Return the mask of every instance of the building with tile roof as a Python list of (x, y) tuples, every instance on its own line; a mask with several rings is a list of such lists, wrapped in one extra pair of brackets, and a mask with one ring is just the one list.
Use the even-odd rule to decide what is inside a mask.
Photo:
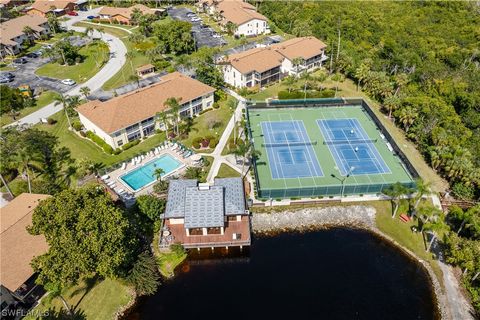
[(256, 36), (262, 34), (266, 34), (271, 33), (268, 24), (268, 19), (257, 11), (255, 6), (241, 0), (218, 0), (214, 1), (208, 0), (203, 0), (197, 4), (201, 9), (220, 19), (219, 23), (225, 27), (229, 22), (236, 26), (234, 33), (237, 36)]
[[(15, 55), (20, 53), (23, 43), (30, 37), (31, 41), (50, 34), (50, 30), (46, 17), (25, 15), (1, 23), (0, 30), (0, 55), (3, 57), (7, 55)], [(30, 27), (34, 32), (30, 35), (24, 33), (24, 27)]]
[(180, 242), (186, 248), (245, 246), (250, 245), (250, 233), (249, 212), (246, 208), (242, 178), (217, 178), (212, 185), (200, 183), (195, 180), (171, 180), (169, 185), (167, 203), (165, 211), (161, 216), (164, 220), (164, 230), (162, 230), (161, 243), (165, 246), (173, 243)]
[(54, 14), (57, 16), (62, 16), (77, 9), (81, 6), (85, 6), (87, 2), (79, 0), (78, 1), (72, 0), (37, 0), (28, 8), (27, 13), (28, 15), (32, 15), (44, 17), (47, 17), (48, 14)]
[(43, 235), (34, 236), (28, 233), (27, 226), (31, 225), (33, 212), (41, 201), (50, 197), (49, 195), (24, 193), (14, 199), (0, 210), (0, 244), (1, 248), (0, 267), (0, 282), (2, 289), (2, 298), (7, 293), (19, 301), (26, 302), (34, 297), (36, 293), (35, 275), (30, 263), (33, 258), (47, 252), (48, 246), (46, 241)]
[(160, 11), (155, 9), (150, 8), (142, 4), (137, 4), (130, 7), (112, 7), (106, 6), (102, 7), (99, 13), (100, 19), (108, 20), (110, 23), (117, 22), (123, 24), (128, 24), (128, 25), (132, 24), (132, 14), (136, 8), (138, 10), (144, 15), (147, 14), (160, 14)]
[(161, 78), (160, 82), (114, 98), (104, 102), (97, 100), (90, 101), (77, 108), (81, 122), (86, 129), (93, 132), (115, 149), (127, 143), (153, 134), (156, 129), (164, 129), (163, 124), (157, 123), (156, 118), (157, 113), (167, 110), (166, 100), (170, 98), (178, 98), (180, 105), (179, 116), (194, 116), (206, 109), (213, 107), (215, 89), (197, 80), (191, 78), (178, 72), (174, 72)]
[(326, 45), (321, 41), (314, 37), (301, 37), (291, 39), (284, 42), (265, 47), (251, 49), (240, 53), (231, 55), (224, 61), (219, 64), (221, 64), (225, 82), (236, 87), (253, 87), (257, 86), (262, 87), (269, 83), (277, 81), (283, 77), (288, 75), (292, 75), (296, 76), (304, 72), (311, 72), (321, 67), (323, 62), (327, 59), (325, 52)]

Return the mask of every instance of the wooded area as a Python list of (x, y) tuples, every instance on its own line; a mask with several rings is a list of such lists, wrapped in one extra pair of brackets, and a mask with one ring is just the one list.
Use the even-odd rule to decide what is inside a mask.
[(259, 10), (286, 32), (299, 36), (315, 35), (327, 44), (332, 64), (327, 61), (326, 67), (335, 72), (340, 72), (353, 79), (373, 98), (383, 104), (386, 113), (405, 131), (408, 137), (415, 142), (427, 161), (436, 170), (450, 182), (451, 189), (458, 198), (471, 199), (480, 197), (480, 47), (480, 8), (475, 3), (459, 2), (377, 2), (373, 3), (313, 2), (279, 2), (270, 1), (259, 3)]

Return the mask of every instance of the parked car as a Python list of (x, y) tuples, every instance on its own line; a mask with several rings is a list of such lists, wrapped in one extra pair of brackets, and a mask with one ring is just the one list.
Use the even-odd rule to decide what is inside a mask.
[(14, 80), (13, 78), (3, 77), (5, 76), (0, 76), (0, 83), (8, 83), (13, 81)]
[(71, 79), (63, 79), (62, 81), (61, 79), (61, 83), (67, 85), (72, 86), (76, 84), (77, 83), (73, 80)]
[(197, 22), (201, 21), (201, 19), (197, 17), (190, 19), (191, 22)]
[(15, 75), (9, 72), (4, 72), (6, 73), (2, 73), (1, 72), (0, 77), (2, 77), (10, 79), (14, 79), (15, 77)]
[(95, 16), (91, 15), (92, 16), (87, 16), (87, 19), (93, 20), (91, 19), (97, 19), (98, 17), (99, 16)]
[(44, 53), (40, 50), (35, 51), (33, 52), (39, 56), (42, 56), (43, 54)]
[(33, 52), (29, 53), (26, 55), (28, 58), (38, 58), (39, 56), (37, 53)]
[(69, 16), (78, 16), (78, 13), (74, 11), (71, 11), (67, 13)]
[(24, 64), (28, 62), (28, 60), (27, 59), (22, 57), (23, 58), (18, 58), (13, 60), (13, 63), (16, 64)]
[(197, 15), (196, 14), (192, 12), (190, 12), (186, 13), (187, 18), (188, 17), (192, 17)]
[(43, 45), (42, 48), (43, 49), (51, 49), (54, 47), (52, 45), (48, 44), (47, 45)]

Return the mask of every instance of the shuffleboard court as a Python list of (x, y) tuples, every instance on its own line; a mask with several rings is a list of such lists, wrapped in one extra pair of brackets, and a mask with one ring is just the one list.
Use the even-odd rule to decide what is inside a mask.
[(311, 146), (317, 142), (308, 141), (308, 136), (302, 121), (263, 121), (261, 125), (265, 143), (263, 145), (267, 152), (272, 176), (273, 179), (295, 178), (304, 177), (323, 176), (323, 174), (315, 154)]
[(317, 123), (324, 137), (324, 142), (328, 147), (333, 156), (342, 176), (351, 175), (375, 174), (384, 173), (389, 173), (390, 170), (379, 153), (375, 145), (379, 140), (369, 138), (369, 137), (357, 119), (319, 119)]

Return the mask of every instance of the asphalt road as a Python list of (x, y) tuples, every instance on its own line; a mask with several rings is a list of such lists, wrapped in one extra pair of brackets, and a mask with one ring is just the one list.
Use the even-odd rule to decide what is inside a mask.
[[(125, 56), (127, 49), (122, 41), (118, 38), (106, 33), (101, 36), (98, 32), (94, 32), (93, 37), (102, 38), (108, 46), (110, 51), (110, 59), (98, 73), (90, 79), (82, 84), (78, 84), (63, 92), (65, 95), (80, 95), (80, 88), (86, 86), (93, 92), (101, 88), (106, 81), (107, 81), (119, 71), (125, 63)], [(60, 106), (55, 106), (53, 102), (35, 112), (9, 125), (32, 125), (42, 121), (40, 120), (51, 116), (63, 108)], [(93, 10), (82, 12), (79, 11), (79, 16), (71, 17), (65, 24), (68, 30), (74, 30), (80, 32), (84, 32), (85, 28), (81, 27), (74, 27), (73, 24), (83, 20), (90, 15), (96, 15), (101, 8), (97, 8)]]

